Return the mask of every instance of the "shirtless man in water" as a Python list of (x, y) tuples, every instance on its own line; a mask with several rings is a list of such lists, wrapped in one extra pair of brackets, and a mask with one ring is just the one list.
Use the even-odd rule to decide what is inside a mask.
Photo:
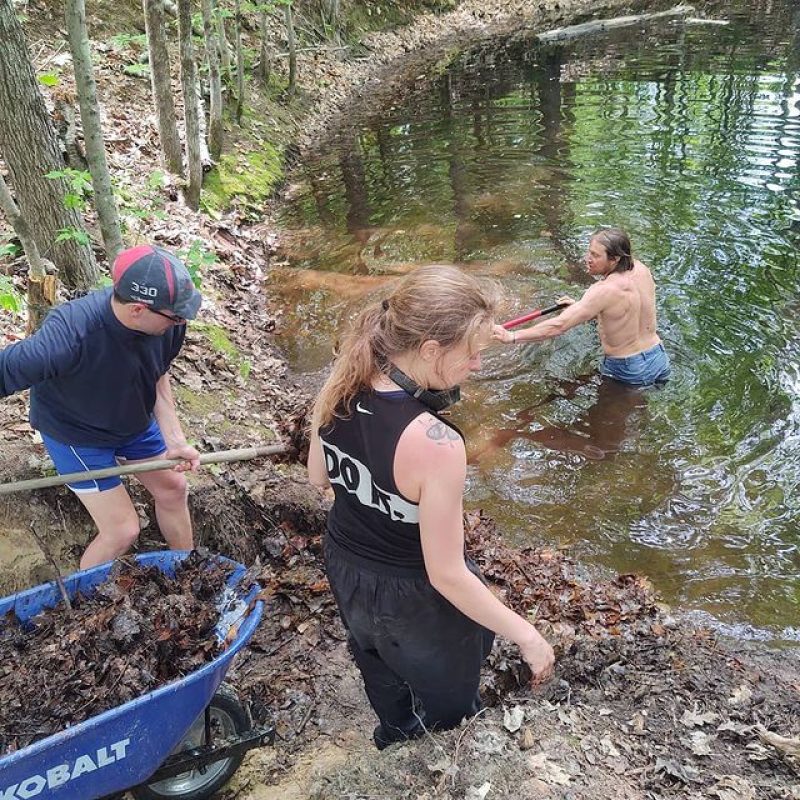
[(602, 374), (631, 386), (645, 386), (666, 381), (670, 373), (670, 362), (656, 330), (655, 285), (649, 269), (633, 257), (629, 236), (621, 229), (609, 228), (596, 231), (591, 237), (585, 261), (589, 274), (599, 280), (577, 301), (565, 295), (557, 302), (570, 304), (558, 317), (513, 333), (496, 324), (493, 334), (495, 340), (507, 343), (539, 341), (558, 336), (578, 325), (593, 319), (598, 319), (598, 330), (604, 354), (600, 369)]

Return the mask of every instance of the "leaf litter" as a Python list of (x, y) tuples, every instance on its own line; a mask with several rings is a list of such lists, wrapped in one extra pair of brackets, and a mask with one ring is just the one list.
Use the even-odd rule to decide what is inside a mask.
[[(264, 471), (260, 482), (245, 474), (239, 487), (249, 501), (248, 523), (252, 526), (256, 507), (269, 519), (263, 530), (248, 529), (248, 546), (258, 541), (259, 582), (271, 591), (264, 619), (234, 673), (241, 691), (276, 723), (280, 744), (266, 766), (254, 766), (257, 784), (280, 785), (306, 754), (319, 752), (329, 742), (348, 751), (347, 760), (326, 768), (318, 765), (308, 796), (316, 800), (352, 797), (464, 798), (485, 790), (490, 798), (563, 796), (579, 798), (749, 798), (751, 786), (766, 800), (800, 797), (800, 780), (793, 766), (793, 740), (800, 732), (797, 695), (797, 661), (763, 651), (739, 652), (705, 629), (694, 629), (672, 617), (644, 578), (632, 575), (602, 577), (586, 571), (563, 550), (506, 547), (493, 521), (479, 510), (465, 514), (468, 554), (480, 567), (490, 588), (515, 610), (533, 620), (557, 650), (556, 675), (548, 685), (531, 689), (528, 670), (515, 646), (498, 638), (482, 676), (481, 694), (488, 708), (453, 731), (436, 731), (412, 744), (374, 753), (369, 744), (357, 745), (375, 724), (346, 646), (346, 639), (327, 587), (320, 553), (325, 509), (310, 501), (304, 514), (286, 501), (286, 483)], [(224, 798), (255, 798), (235, 777)], [(757, 724), (783, 738), (759, 735)]]
[(202, 551), (194, 551), (177, 566), (174, 578), (155, 567), (142, 565), (130, 557), (117, 560), (107, 580), (88, 595), (77, 594), (70, 614), (61, 603), (23, 624), (11, 610), (0, 625), (0, 755), (14, 751), (185, 676), (215, 658), (225, 647), (214, 632), (220, 616), (218, 604), (233, 566)]

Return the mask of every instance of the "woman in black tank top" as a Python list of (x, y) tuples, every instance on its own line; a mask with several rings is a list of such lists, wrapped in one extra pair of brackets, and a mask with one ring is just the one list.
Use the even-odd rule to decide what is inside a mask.
[(380, 721), (373, 735), (378, 748), (420, 735), (426, 730), (452, 728), (481, 707), (478, 692), (480, 665), (490, 650), (495, 632), (516, 642), (538, 683), (552, 675), (553, 651), (532, 625), (499, 601), (483, 583), (475, 565), (465, 558), (462, 503), (467, 457), (462, 434), (437, 412), (457, 395), (457, 386), (480, 367), (480, 352), (491, 340), (496, 300), (490, 289), (457, 268), (439, 265), (420, 268), (399, 281), (387, 299), (363, 310), (349, 334), (315, 405), (308, 467), (311, 483), (334, 488), (324, 547), (328, 577), (370, 701)]

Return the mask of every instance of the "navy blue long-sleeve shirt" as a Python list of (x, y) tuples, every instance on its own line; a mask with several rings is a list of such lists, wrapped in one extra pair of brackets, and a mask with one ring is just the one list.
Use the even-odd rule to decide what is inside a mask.
[(131, 330), (118, 321), (111, 307), (112, 288), (97, 291), (52, 309), (35, 335), (0, 350), (0, 398), (31, 387), (30, 422), (33, 427), (63, 443), (79, 446), (115, 446), (130, 440), (149, 426), (156, 400), (156, 385), (180, 350), (185, 336), (185, 326), (174, 326), (161, 335), (151, 335)]

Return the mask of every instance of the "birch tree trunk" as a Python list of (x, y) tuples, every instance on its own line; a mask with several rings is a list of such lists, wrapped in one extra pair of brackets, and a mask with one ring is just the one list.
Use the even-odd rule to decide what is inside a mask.
[(240, 0), (234, 0), (235, 43), (236, 49), (237, 71), (237, 100), (235, 114), (236, 122), (240, 125), (245, 102), (245, 85), (244, 62), (242, 42), (241, 21), (241, 5)]
[(176, 123), (176, 116), (171, 84), (171, 69), (164, 27), (164, 13), (163, 0), (143, 0), (146, 32), (148, 44), (152, 91), (161, 147), (166, 168), (175, 175), (183, 178), (183, 165), (182, 148)]
[(287, 46), (289, 57), (289, 75), (288, 92), (290, 96), (294, 95), (296, 91), (296, 63), (297, 59), (296, 52), (296, 45), (292, 3), (288, 2), (285, 6), (285, 21), (287, 37)]
[(21, 242), (29, 264), (28, 281), (28, 310), (27, 333), (29, 335), (37, 330), (50, 309), (55, 304), (57, 281), (55, 274), (56, 270), (52, 263), (42, 258), (27, 221), (21, 214), (1, 173), (0, 174), (0, 208), (4, 211)]
[(203, 174), (210, 169), (212, 165), (212, 161), (207, 142), (207, 131), (205, 106), (202, 80), (198, 77), (196, 84), (196, 94), (198, 113), (199, 138), (200, 156)]
[(64, 169), (64, 163), (56, 133), (38, 86), (23, 33), (12, 0), (0, 0), (0, 132), (0, 151), (4, 155), (21, 213), (30, 225), (39, 251), (54, 262), (61, 271), (62, 280), (70, 289), (88, 289), (98, 280), (98, 271), (89, 242), (82, 244), (73, 237), (56, 243), (60, 230), (69, 229), (85, 234), (79, 212), (63, 207), (68, 186), (63, 179), (56, 180), (45, 178), (47, 173)]
[(222, 96), (220, 70), (218, 56), (218, 43), (212, 16), (212, 5), (211, 0), (201, 0), (206, 53), (209, 67), (210, 99), (210, 109), (207, 141), (211, 159), (218, 161), (222, 150), (224, 135), (222, 113)]
[(187, 205), (194, 210), (198, 209), (203, 176), (201, 156), (199, 111), (197, 99), (197, 81), (192, 38), (191, 9), (191, 0), (178, 0), (178, 19), (181, 65), (181, 78), (184, 101), (184, 117), (186, 133), (186, 144), (188, 167), (188, 182), (184, 194)]
[(268, 14), (266, 8), (262, 7), (260, 13), (260, 49), (259, 76), (265, 89), (269, 88), (270, 75), (271, 71), (271, 59), (268, 35)]
[(84, 134), (85, 150), (93, 185), (94, 203), (108, 260), (111, 264), (123, 247), (118, 214), (110, 177), (103, 138), (96, 86), (93, 73), (89, 40), (86, 25), (84, 0), (65, 0), (66, 22)]

